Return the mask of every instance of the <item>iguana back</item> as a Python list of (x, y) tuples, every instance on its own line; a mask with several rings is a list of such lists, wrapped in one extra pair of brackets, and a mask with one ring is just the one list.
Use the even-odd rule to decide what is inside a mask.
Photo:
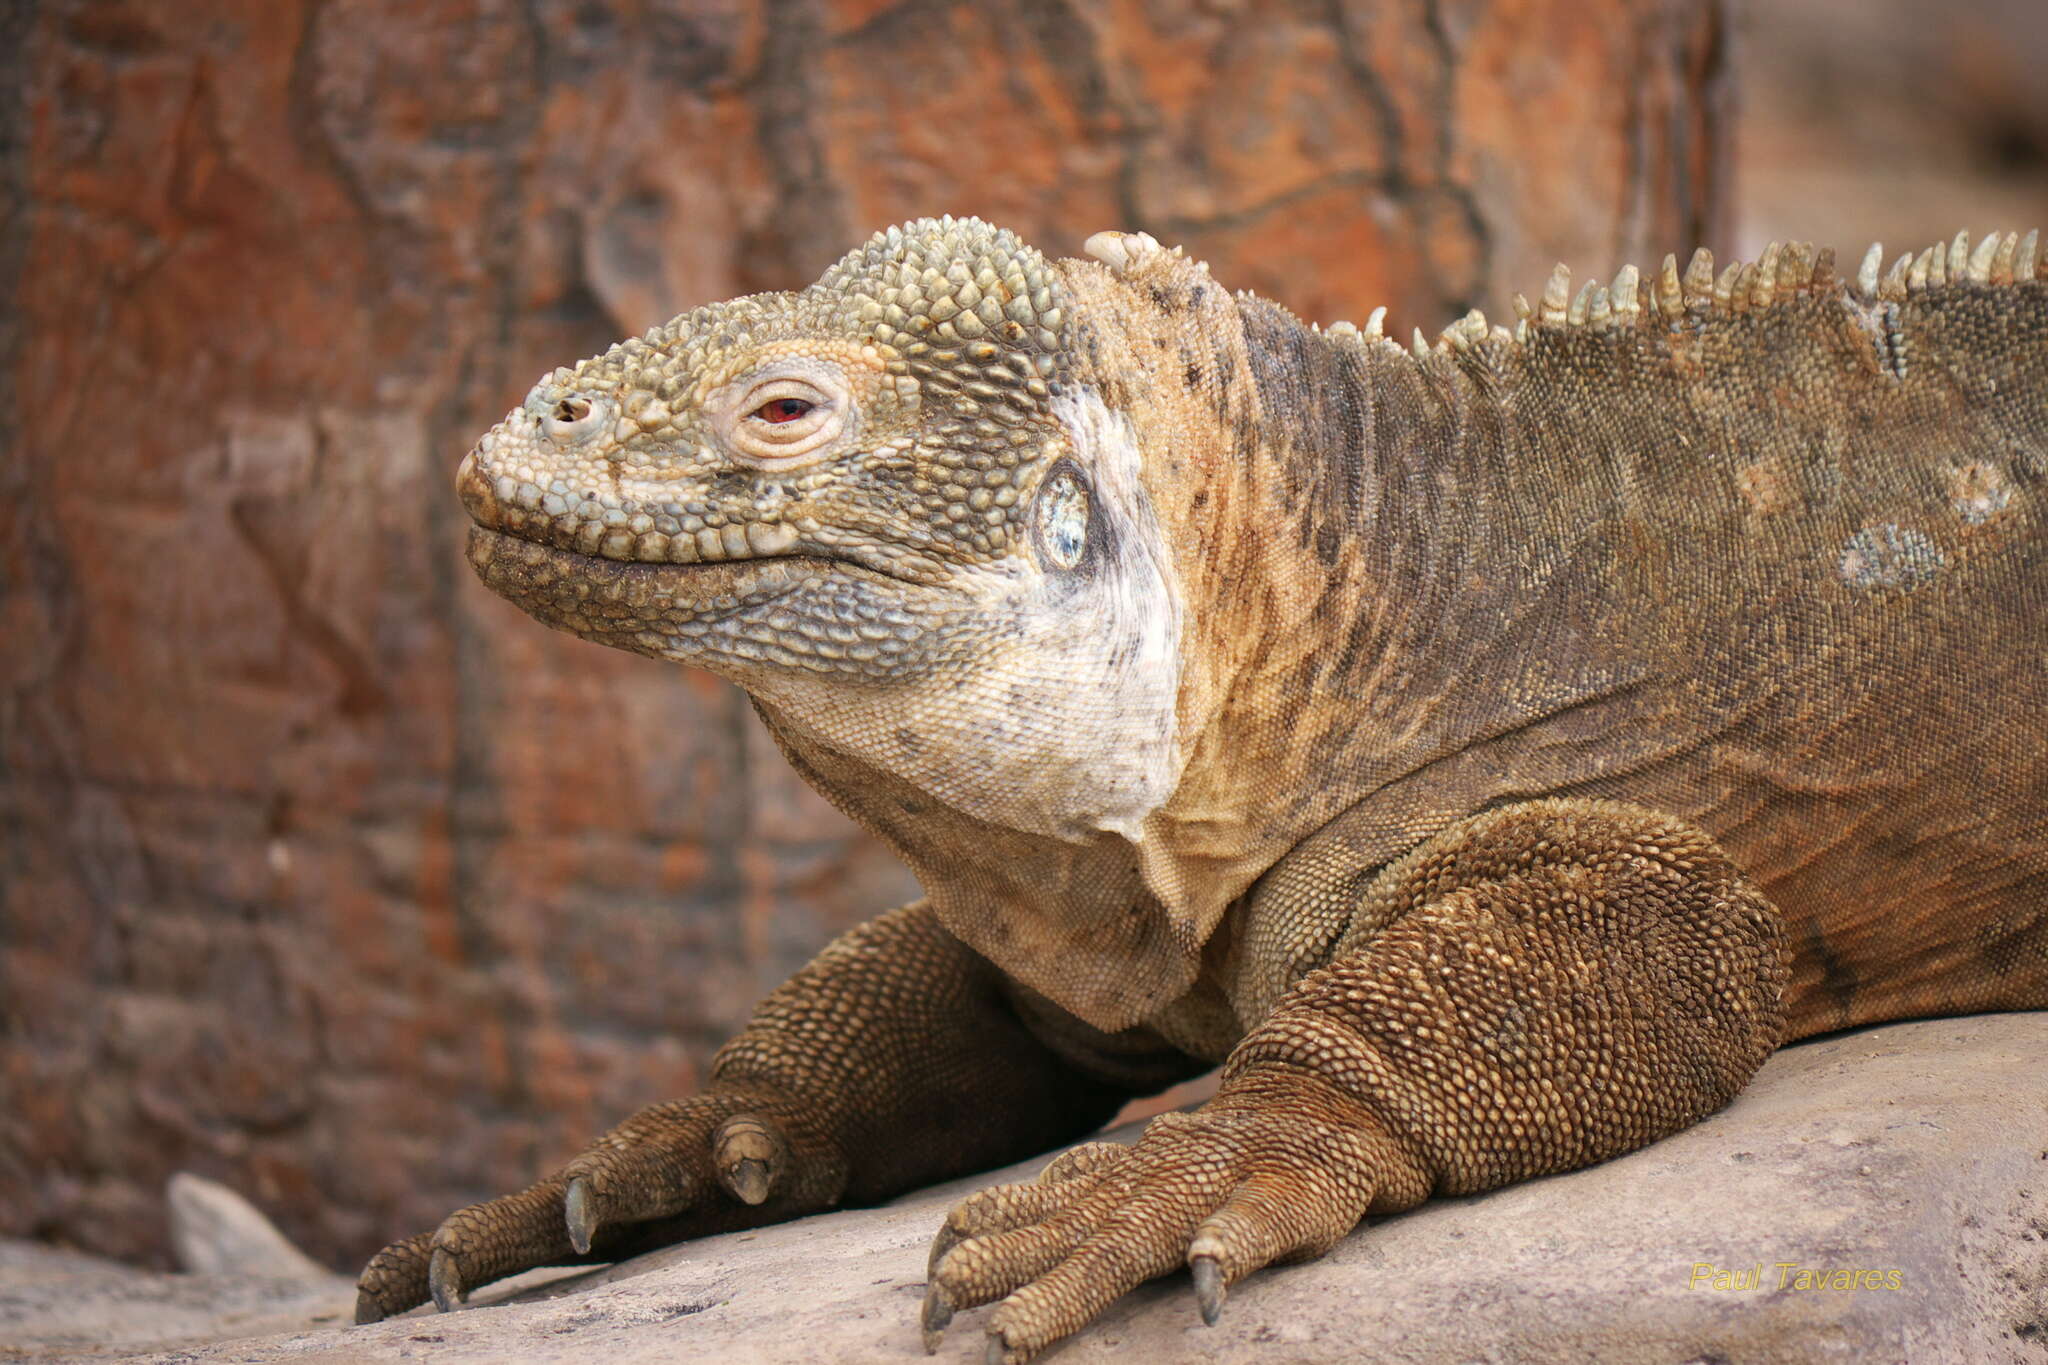
[[(1233, 299), (1238, 329), (1208, 323), (1207, 402), (1220, 414), (1252, 408), (1246, 462), (1199, 475), (1256, 501), (1263, 574), (1286, 582), (1289, 620), (1274, 619), (1267, 595), (1214, 592), (1213, 637), (1262, 641), (1234, 743), (1294, 761), (1238, 769), (1273, 827), (1310, 829), (1342, 810), (1346, 857), (1376, 867), (1455, 818), (1529, 796), (1611, 797), (1687, 818), (1713, 834), (1785, 915), (1795, 951), (1789, 1012), (1794, 1035), (1886, 1018), (2048, 1004), (2048, 285), (2033, 279), (2032, 238), (1989, 237), (1971, 257), (1961, 238), (1854, 290), (1808, 249), (1771, 250), (1760, 266), (1729, 267), (1715, 292), (1709, 266), (1639, 284), (1633, 272), (1568, 306), (1561, 279), (1518, 337), (1466, 323), (1422, 355), (1346, 330), (1316, 335), (1263, 299)], [(1262, 925), (1254, 895), (1250, 927), (1264, 971), (1328, 930), (1312, 919)], [(1251, 404), (1227, 392), (1236, 362), (1255, 380)], [(1284, 971), (1250, 994), (1241, 1014), (1277, 993)]]

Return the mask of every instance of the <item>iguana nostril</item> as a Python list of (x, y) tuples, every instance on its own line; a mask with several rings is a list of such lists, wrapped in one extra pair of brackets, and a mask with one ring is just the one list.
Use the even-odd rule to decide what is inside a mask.
[(570, 393), (556, 400), (539, 419), (540, 428), (549, 439), (560, 446), (571, 446), (588, 440), (606, 426), (611, 413), (610, 407), (603, 398), (584, 393)]

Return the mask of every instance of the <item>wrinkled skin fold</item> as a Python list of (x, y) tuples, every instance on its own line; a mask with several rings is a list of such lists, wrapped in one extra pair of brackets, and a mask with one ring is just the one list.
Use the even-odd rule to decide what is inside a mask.
[(921, 1325), (930, 1350), (957, 1317), (976, 1311), (991, 1360), (1029, 1360), (1144, 1280), (1185, 1267), (1205, 1320), (1261, 1267), (1322, 1254), (1364, 1220), (1629, 1152), (1724, 1106), (1783, 1039), (1908, 1015), (2048, 1006), (2048, 515), (2048, 265), (2033, 234), (1949, 243), (1839, 279), (1830, 254), (1796, 244), (1716, 273), (1706, 255), (1573, 292), (1561, 271), (1512, 334), (1471, 316), (1413, 354), (1354, 327), (1318, 332), (1139, 234), (1091, 238), (1091, 260), (1054, 262), (986, 223), (945, 219), (879, 233), (806, 290), (713, 304), (547, 378), (472, 451), (457, 475), (479, 576), (541, 621), (598, 642), (715, 669), (742, 685), (798, 773), (906, 858), (927, 896), (845, 935), (764, 1002), (697, 1095), (642, 1110), (550, 1178), (385, 1249), (361, 1275), (358, 1320), (369, 1322), (539, 1264), (574, 1264), (894, 1194), (1087, 1137), (1127, 1100), (1221, 1065), (1216, 1098), (1152, 1122), (1134, 1147), (1079, 1146), (1030, 1183), (984, 1189), (955, 1208), (935, 1238)]

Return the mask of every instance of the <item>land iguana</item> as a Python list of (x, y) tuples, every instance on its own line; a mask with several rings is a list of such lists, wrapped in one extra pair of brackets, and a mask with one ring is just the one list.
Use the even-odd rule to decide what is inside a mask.
[(772, 995), (716, 1059), (704, 1093), (641, 1111), (548, 1179), (381, 1251), (360, 1276), (359, 1322), (534, 1266), (612, 1259), (683, 1238), (873, 1200), (1085, 1137), (1132, 1097), (1221, 1065), (1215, 1098), (1154, 1119), (1134, 1146), (1081, 1145), (1031, 1183), (986, 1189), (956, 1206), (936, 1236), (922, 1321), (929, 1349), (955, 1312), (986, 1303), (990, 1359), (1024, 1361), (1144, 1280), (1186, 1265), (1205, 1318), (1255, 1268), (1323, 1253), (1364, 1219), (1634, 1150), (1717, 1109), (1783, 1040), (1904, 1016), (2048, 1006), (2048, 263), (2034, 234), (1965, 238), (1841, 279), (1828, 252), (1793, 243), (1716, 273), (1709, 254), (1573, 291), (1562, 267), (1510, 332), (1475, 313), (1413, 349), (1344, 323), (1320, 331), (1141, 234), (1098, 234), (1086, 260), (1054, 261), (980, 220), (936, 219), (879, 232), (805, 289), (705, 306), (545, 379), (461, 461), (471, 563), (487, 584), (544, 622), (591, 640), (712, 669), (739, 683), (798, 772), (910, 863), (926, 896), (844, 935)]

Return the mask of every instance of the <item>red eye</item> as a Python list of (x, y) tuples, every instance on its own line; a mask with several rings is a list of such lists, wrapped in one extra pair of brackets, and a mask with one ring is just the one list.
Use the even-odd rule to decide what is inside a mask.
[(751, 415), (768, 423), (784, 423), (798, 419), (812, 411), (815, 404), (799, 398), (787, 397), (769, 401)]

